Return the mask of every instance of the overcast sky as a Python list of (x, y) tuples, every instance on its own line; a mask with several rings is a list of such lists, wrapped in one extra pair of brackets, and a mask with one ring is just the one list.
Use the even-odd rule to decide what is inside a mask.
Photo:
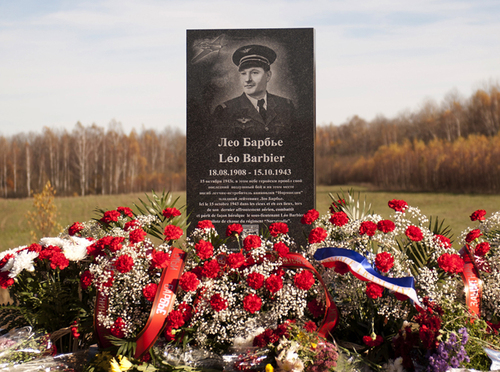
[(263, 28), (315, 27), (317, 124), (341, 124), (355, 114), (369, 121), (378, 115), (394, 117), (404, 110), (416, 111), (428, 98), (440, 103), (453, 88), (466, 97), (489, 83), (499, 83), (500, 76), (500, 0), (425, 0), (413, 1), (379, 0), (370, 1), (294, 0), (271, 1), (189, 0), (180, 1), (130, 0), (81, 1), (70, 0), (0, 0), (0, 135), (8, 135), (30, 131), (41, 132), (44, 126), (72, 130), (78, 120), (87, 127), (93, 123), (105, 128), (112, 119), (122, 123), (125, 132), (143, 127), (161, 130), (168, 126), (185, 131), (185, 42), (187, 29)]

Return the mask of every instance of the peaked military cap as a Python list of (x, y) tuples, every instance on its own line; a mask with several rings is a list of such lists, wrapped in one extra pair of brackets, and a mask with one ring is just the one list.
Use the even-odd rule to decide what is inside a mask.
[(276, 54), (273, 50), (268, 47), (261, 45), (248, 45), (238, 48), (234, 53), (232, 58), (234, 63), (240, 70), (245, 68), (257, 66), (262, 67), (267, 70), (270, 66), (276, 59)]

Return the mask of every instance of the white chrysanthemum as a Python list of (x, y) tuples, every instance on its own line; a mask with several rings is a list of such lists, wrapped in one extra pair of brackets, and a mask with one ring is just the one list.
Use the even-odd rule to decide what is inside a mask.
[(41, 239), (40, 240), (40, 245), (45, 246), (43, 247), (52, 246), (56, 246), (62, 248), (65, 240), (59, 237), (45, 237)]
[(63, 246), (62, 245), (63, 252), (66, 257), (69, 261), (81, 261), (87, 257), (87, 247), (93, 243), (85, 238), (72, 237), (66, 240), (65, 239)]
[(10, 278), (15, 278), (18, 274), (24, 270), (30, 272), (34, 272), (34, 267), (33, 262), (36, 257), (38, 257), (38, 253), (26, 250), (19, 252), (15, 258), (11, 269), (9, 275)]

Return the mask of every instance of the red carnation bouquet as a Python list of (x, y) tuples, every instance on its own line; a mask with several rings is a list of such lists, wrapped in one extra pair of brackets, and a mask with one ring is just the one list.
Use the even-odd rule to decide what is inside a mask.
[[(443, 298), (457, 299), (461, 295), (458, 275), (449, 275), (440, 268), (438, 258), (445, 253), (452, 254), (451, 243), (448, 237), (449, 230), (436, 222), (432, 223), (419, 209), (408, 205), (407, 201), (394, 199), (388, 202), (388, 206), (394, 211), (388, 219), (370, 212), (370, 207), (348, 194), (340, 196), (332, 203), (329, 214), (319, 217), (313, 221), (307, 249), (308, 257), (312, 257), (317, 250), (325, 247), (342, 248), (360, 254), (367, 266), (381, 277), (389, 279), (413, 277), (415, 290), (424, 312), (427, 307), (424, 298), (428, 297), (440, 303)], [(357, 344), (359, 349), (366, 349), (368, 359), (377, 363), (382, 350), (389, 352), (393, 347), (391, 339), (401, 329), (404, 322), (414, 322), (420, 311), (406, 295), (398, 291), (388, 281), (386, 286), (382, 285), (382, 281), (373, 282), (358, 271), (351, 270), (345, 261), (340, 260), (328, 263), (329, 268), (322, 267), (318, 268), (331, 291), (339, 311), (339, 323), (334, 332), (335, 337), (341, 345), (344, 340), (350, 345)], [(460, 263), (451, 258), (446, 260), (447, 268), (457, 273)], [(423, 344), (415, 344), (412, 348), (418, 348)], [(311, 221), (305, 215), (303, 221)], [(308, 215), (314, 214), (309, 210)]]
[[(324, 292), (318, 281), (310, 271), (302, 268), (283, 268), (283, 256), (296, 246), (288, 234), (288, 226), (283, 223), (270, 224), (268, 236), (245, 235), (241, 226), (236, 224), (228, 226), (226, 238), (218, 236), (210, 220), (200, 221), (190, 237), (186, 240), (188, 253), (185, 270), (179, 281), (180, 288), (178, 292), (174, 309), (168, 316), (165, 336), (168, 341), (173, 341), (181, 345), (187, 340), (191, 340), (190, 345), (221, 353), (233, 348), (261, 347), (261, 334), (267, 330), (275, 329), (293, 318), (301, 327), (308, 323), (310, 328), (316, 328), (322, 321), (325, 313)], [(239, 248), (228, 248), (229, 241), (233, 247), (237, 240)]]
[[(98, 333), (97, 337), (104, 346), (112, 344), (122, 344), (135, 341), (138, 335), (143, 329), (149, 317), (153, 302), (156, 296), (162, 272), (169, 266), (173, 246), (184, 234), (183, 227), (185, 223), (180, 210), (174, 207), (175, 203), (168, 194), (157, 195), (153, 193), (146, 202), (141, 201), (133, 210), (127, 207), (119, 207), (115, 210), (100, 210), (101, 217), (85, 223), (76, 223), (69, 227), (68, 233), (76, 237), (85, 237), (89, 242), (86, 251), (87, 265), (80, 275), (80, 287), (91, 296), (91, 305), (94, 311), (94, 322)], [(101, 301), (105, 301), (105, 306), (97, 306)], [(153, 243), (153, 237), (161, 244)]]

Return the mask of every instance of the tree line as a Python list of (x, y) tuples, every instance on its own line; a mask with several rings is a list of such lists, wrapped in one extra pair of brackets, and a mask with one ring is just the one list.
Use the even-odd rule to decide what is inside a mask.
[[(386, 190), (401, 190), (494, 193), (500, 193), (500, 85), (478, 90), (468, 98), (461, 97), (456, 93), (449, 93), (441, 103), (428, 101), (416, 112), (404, 112), (391, 119), (380, 116), (369, 122), (355, 116), (341, 125), (318, 126), (316, 130), (316, 175), (318, 184), (368, 183)], [(153, 130), (131, 131), (129, 135), (124, 133), (119, 123), (113, 121), (105, 129), (94, 124), (87, 127), (78, 122), (72, 131), (44, 128), (41, 134), (23, 133), (8, 137), (0, 136), (0, 197), (29, 197), (34, 192), (40, 192), (48, 180), (61, 196), (145, 192), (153, 190), (185, 191), (186, 175), (186, 138), (182, 132), (168, 128), (160, 132)]]
[(185, 135), (177, 131), (166, 128), (162, 133), (153, 130), (131, 131), (128, 135), (124, 133), (119, 123), (112, 121), (107, 129), (94, 125), (86, 127), (78, 122), (71, 132), (64, 130), (57, 131), (46, 127), (41, 134), (23, 133), (8, 137), (0, 136), (0, 197), (30, 197), (32, 193), (41, 191), (48, 180), (61, 196), (97, 194), (113, 194), (163, 190), (177, 191), (185, 189)]
[(317, 126), (316, 135), (316, 175), (318, 184), (368, 183), (387, 190), (442, 191), (452, 192), (495, 193), (500, 192), (500, 86), (496, 84), (484, 89), (479, 89), (468, 98), (463, 98), (455, 93), (448, 94), (440, 105), (429, 100), (417, 112), (404, 112), (394, 118), (390, 119), (380, 116), (369, 122), (355, 116), (342, 125)]

